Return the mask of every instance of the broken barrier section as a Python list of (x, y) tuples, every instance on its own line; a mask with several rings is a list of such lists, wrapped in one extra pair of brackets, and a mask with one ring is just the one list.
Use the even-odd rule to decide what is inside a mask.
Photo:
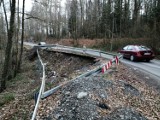
[(115, 58), (111, 60), (107, 63), (102, 66), (102, 73), (105, 73), (112, 65), (113, 62), (114, 64), (114, 61), (117, 66), (119, 65), (119, 59), (123, 56), (118, 56), (120, 57), (116, 56)]

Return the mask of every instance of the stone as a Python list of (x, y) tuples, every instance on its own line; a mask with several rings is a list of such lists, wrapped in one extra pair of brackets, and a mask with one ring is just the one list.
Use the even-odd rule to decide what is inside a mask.
[(78, 92), (77, 98), (80, 99), (85, 97), (89, 94), (86, 92), (80, 92), (79, 94)]

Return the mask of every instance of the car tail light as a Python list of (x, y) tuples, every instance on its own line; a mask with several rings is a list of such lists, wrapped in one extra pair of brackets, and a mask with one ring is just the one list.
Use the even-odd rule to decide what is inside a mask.
[(139, 52), (137, 52), (137, 56), (141, 56), (141, 53)]

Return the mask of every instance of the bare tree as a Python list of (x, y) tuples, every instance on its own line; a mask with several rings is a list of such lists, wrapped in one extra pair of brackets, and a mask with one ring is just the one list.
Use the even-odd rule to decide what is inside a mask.
[(8, 74), (10, 63), (11, 59), (10, 61), (11, 56), (12, 44), (14, 32), (15, 15), (16, 0), (12, 0), (11, 6), (11, 10), (10, 23), (10, 27), (8, 31), (8, 37), (7, 46), (5, 52), (5, 58), (3, 70), (2, 75), (2, 77), (0, 91), (1, 93), (6, 87), (6, 80), (8, 79), (8, 75), (10, 74)]
[(4, 1), (2, 1), (4, 13), (5, 15), (5, 19), (6, 23), (7, 33), (9, 31), (8, 22), (6, 10), (5, 6)]
[(23, 0), (23, 4), (22, 17), (22, 31), (21, 42), (20, 53), (19, 57), (18, 66), (17, 67), (19, 71), (21, 66), (22, 60), (23, 48), (24, 34), (24, 18), (25, 4), (25, 0)]
[(0, 0), (0, 8), (1, 6), (1, 2), (2, 4), (3, 0)]

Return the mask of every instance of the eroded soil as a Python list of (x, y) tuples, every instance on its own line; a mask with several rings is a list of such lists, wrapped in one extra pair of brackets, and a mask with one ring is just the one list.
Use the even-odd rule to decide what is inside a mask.
[[(70, 84), (64, 86), (53, 95), (45, 100), (44, 103), (49, 100), (55, 103), (49, 106), (53, 106), (51, 112), (38, 116), (40, 120), (41, 119), (49, 119), (62, 120), (60, 119), (69, 120), (96, 120), (94, 119), (103, 120), (126, 120), (130, 119), (141, 120), (159, 120), (160, 118), (159, 114), (160, 110), (160, 94), (153, 87), (149, 87), (144, 80), (149, 78), (146, 76), (140, 76), (135, 73), (140, 72), (136, 69), (127, 67), (121, 64), (118, 68), (113, 67), (108, 74), (101, 74), (94, 76), (89, 77), (75, 80)], [(43, 111), (47, 106), (43, 106), (40, 112), (44, 112)], [(78, 96), (83, 93), (86, 94), (80, 98)], [(150, 77), (149, 80), (153, 80)]]
[[(39, 89), (41, 84), (42, 70), (40, 63), (38, 60), (37, 56), (33, 56), (36, 57), (30, 61), (28, 57), (31, 53), (31, 51), (26, 49), (24, 50), (23, 63), (23, 67), (21, 73), (18, 74), (16, 78), (7, 82), (7, 89), (2, 93), (0, 93), (0, 103), (2, 103), (0, 107), (0, 119), (8, 119), (6, 120), (15, 119), (22, 119), (22, 120), (26, 119), (30, 119), (32, 113), (35, 105), (34, 95)], [(51, 52), (47, 51), (43, 50), (45, 51), (40, 51), (40, 54), (44, 62), (47, 63), (46, 68), (46, 90), (50, 89), (57, 85), (62, 84), (74, 78), (83, 73), (100, 65), (103, 60), (101, 59), (97, 59), (89, 57), (83, 57), (55, 52)], [(4, 103), (1, 98), (5, 98), (6, 93), (7, 94), (10, 93), (14, 96), (14, 100)]]
[[(154, 120), (160, 120), (160, 96), (158, 91), (156, 91), (160, 89), (157, 86), (156, 90), (150, 83), (145, 81), (152, 81), (153, 79), (143, 74), (141, 74), (139, 70), (135, 68), (127, 67), (120, 63), (120, 64), (117, 68), (114, 64), (108, 73), (91, 76), (86, 78), (78, 79), (70, 83), (65, 85), (49, 97), (41, 101), (39, 107), (37, 115), (37, 120), (44, 119), (51, 120), (49, 119), (58, 120), (83, 120), (93, 120), (97, 119), (102, 120), (123, 120), (135, 118), (135, 120), (140, 120), (138, 119), (147, 120), (145, 119)], [(33, 61), (29, 61), (27, 57), (30, 52), (26, 50), (23, 60), (24, 60), (22, 72), (18, 77), (13, 80), (8, 82), (6, 91), (0, 94), (1, 96), (6, 93), (14, 93), (15, 99), (7, 103), (0, 107), (0, 119), (4, 119), (9, 120), (13, 119), (24, 120), (29, 120), (32, 114), (34, 107), (35, 103), (34, 99), (34, 95), (39, 89), (41, 82), (41, 71), (40, 73), (41, 68), (39, 63), (37, 59)], [(46, 68), (46, 90), (58, 85), (66, 82), (76, 77), (77, 76), (97, 67), (107, 61), (100, 58), (96, 59), (83, 57), (78, 56), (46, 51), (41, 51), (40, 54), (42, 56), (42, 60), (47, 63)]]

